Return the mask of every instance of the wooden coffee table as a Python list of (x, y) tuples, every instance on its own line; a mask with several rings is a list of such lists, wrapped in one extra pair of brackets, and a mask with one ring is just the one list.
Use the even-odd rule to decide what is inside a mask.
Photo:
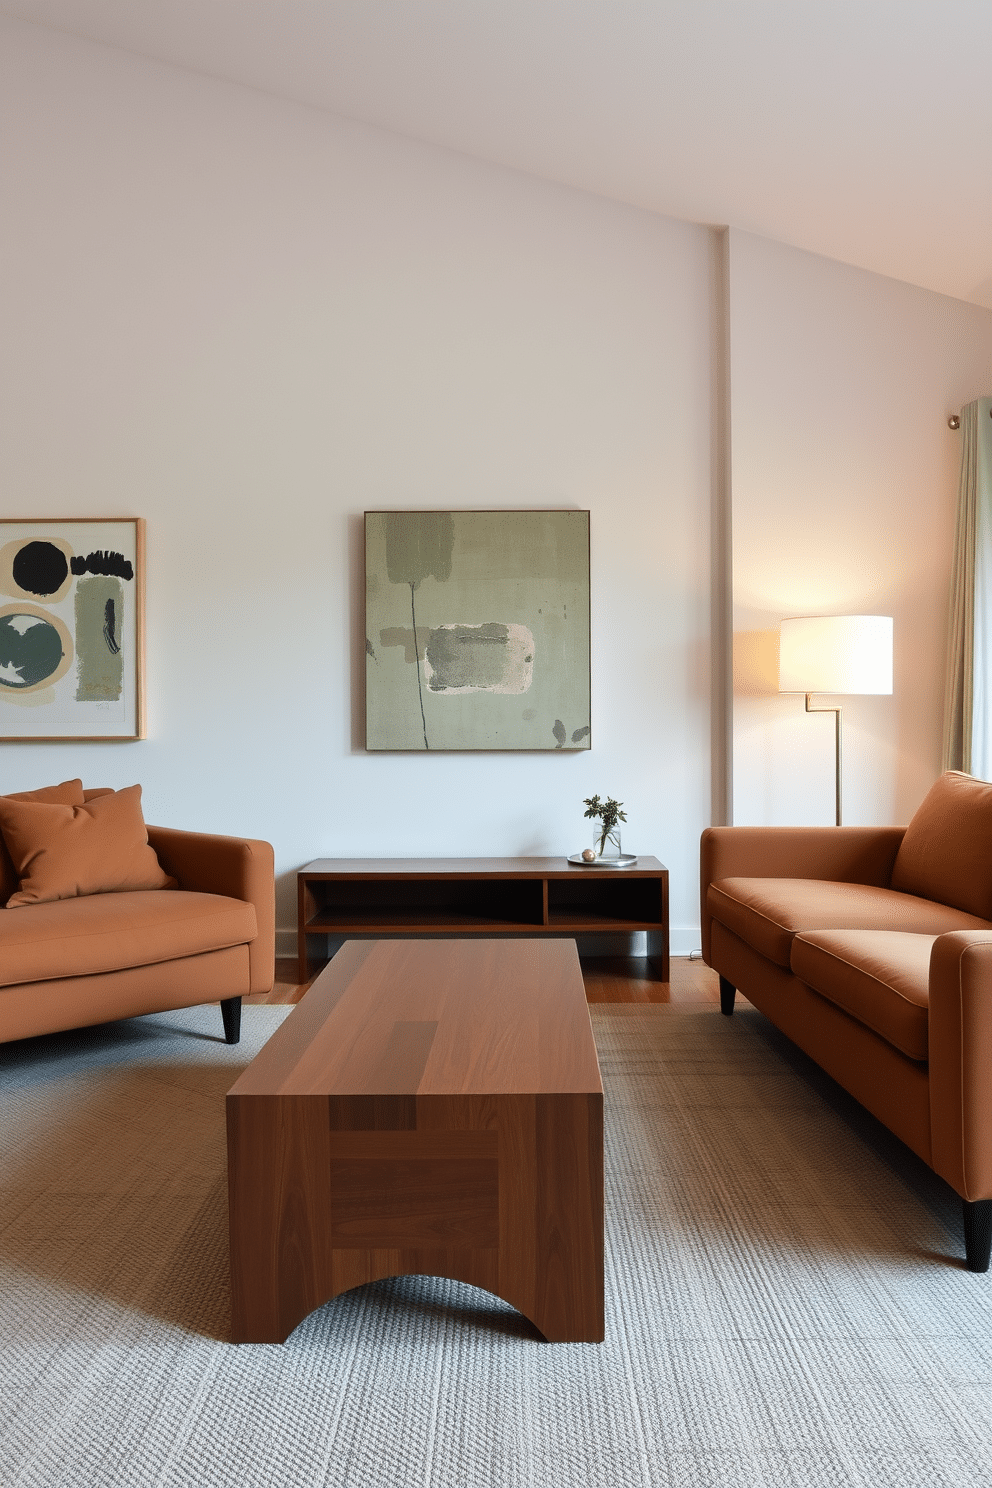
[(227, 1095), (233, 1340), (237, 1342), (282, 1342), (310, 1310), (360, 1284), (391, 1275), (423, 1273), (450, 1277), (488, 1289), (524, 1313), (550, 1341), (600, 1342), (604, 1326), (603, 1091), (574, 941), (395, 940), (346, 943)]

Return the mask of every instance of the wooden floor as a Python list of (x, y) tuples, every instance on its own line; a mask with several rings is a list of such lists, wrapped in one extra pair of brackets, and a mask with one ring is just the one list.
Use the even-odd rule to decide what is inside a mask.
[[(718, 976), (698, 959), (692, 960), (686, 957), (671, 957), (671, 979), (668, 984), (652, 980), (646, 958), (583, 958), (582, 967), (588, 1003), (651, 1003), (667, 1005), (674, 1010), (704, 1009), (719, 1004)], [(299, 1001), (309, 984), (297, 984), (295, 957), (276, 961), (276, 982), (271, 994), (248, 997), (245, 1002), (287, 1004)]]

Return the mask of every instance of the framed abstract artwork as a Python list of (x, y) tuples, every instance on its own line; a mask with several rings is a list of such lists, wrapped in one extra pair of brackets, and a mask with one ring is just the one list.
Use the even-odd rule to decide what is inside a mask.
[(88, 519), (0, 521), (0, 739), (43, 741), (95, 739), (134, 740), (144, 736), (142, 685), (144, 564), (144, 523), (141, 519), (96, 518)]
[(369, 751), (579, 750), (591, 748), (590, 661), (589, 512), (573, 510), (496, 511), (371, 511), (365, 513), (366, 599), (366, 746)]

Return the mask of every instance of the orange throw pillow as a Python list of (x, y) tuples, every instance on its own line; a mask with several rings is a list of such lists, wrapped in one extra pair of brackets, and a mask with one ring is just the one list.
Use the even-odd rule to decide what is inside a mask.
[(8, 908), (100, 893), (176, 887), (176, 880), (164, 873), (149, 842), (140, 804), (141, 787), (137, 785), (73, 806), (0, 799), (0, 828), (21, 882), (19, 890), (8, 899)]
[[(84, 796), (81, 778), (27, 792), (11, 793), (3, 799), (44, 802), (74, 806), (83, 804)], [(18, 887), (18, 877), (6, 846), (0, 836), (0, 904), (5, 904)]]
[(931, 788), (908, 825), (893, 866), (891, 888), (941, 903), (992, 921), (992, 868), (989, 848), (992, 841), (992, 784), (959, 772), (946, 771)]

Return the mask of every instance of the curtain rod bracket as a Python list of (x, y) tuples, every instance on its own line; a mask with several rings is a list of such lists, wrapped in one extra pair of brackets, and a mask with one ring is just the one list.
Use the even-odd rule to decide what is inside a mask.
[(948, 427), (952, 430), (958, 430), (960, 427), (960, 417), (957, 415), (952, 415), (947, 419)]

